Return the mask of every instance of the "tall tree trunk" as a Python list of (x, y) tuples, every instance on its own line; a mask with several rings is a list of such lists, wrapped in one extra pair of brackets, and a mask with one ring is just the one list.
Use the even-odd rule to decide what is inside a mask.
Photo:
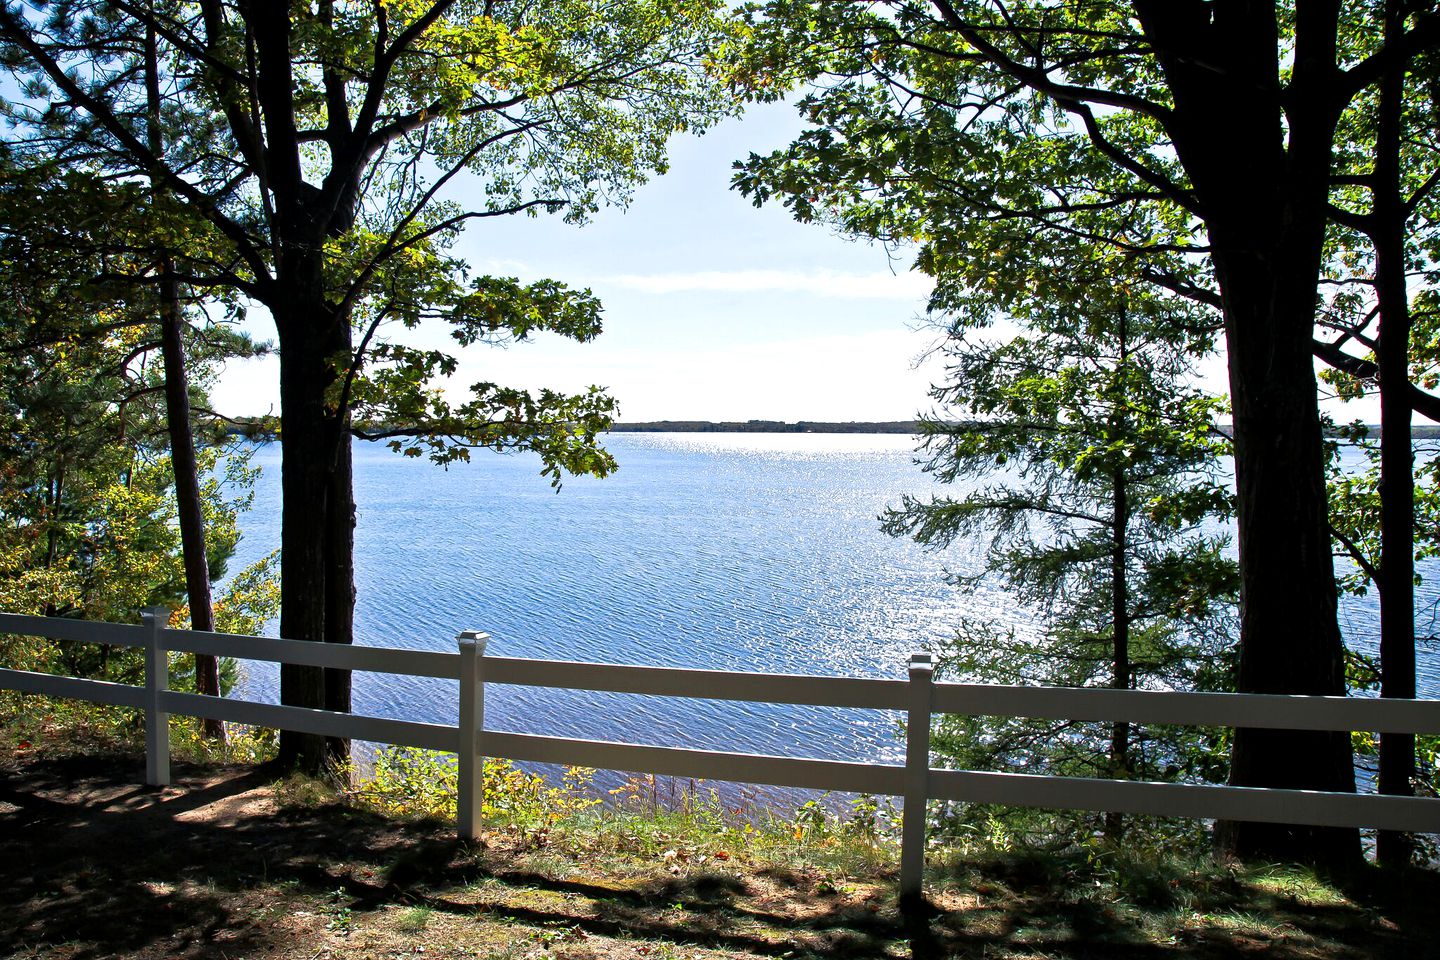
[[(1241, 639), (1237, 681), (1238, 692), (1342, 696), (1346, 693), (1324, 469), (1324, 458), (1311, 346), (1317, 281), (1323, 244), (1331, 126), (1298, 110), (1292, 112), (1289, 154), (1276, 150), (1227, 191), (1207, 198), (1219, 208), (1210, 229), (1216, 273), (1222, 296), (1233, 410), (1241, 596)], [(1347, 792), (1354, 791), (1353, 757), (1348, 732), (1236, 729), (1229, 782), (1234, 785)], [(1359, 833), (1355, 829), (1235, 822), (1216, 826), (1221, 849), (1241, 858), (1315, 862), (1340, 866), (1360, 859)]]
[[(1344, 696), (1343, 653), (1336, 617), (1337, 599), (1329, 537), (1321, 439), (1309, 345), (1312, 321), (1306, 308), (1282, 331), (1240, 313), (1247, 296), (1226, 310), (1235, 432), (1235, 453), (1241, 582), (1241, 644), (1237, 689), (1242, 692)], [(1232, 785), (1354, 791), (1353, 761), (1348, 733), (1237, 729), (1229, 781)], [(1354, 830), (1241, 822), (1220, 828), (1221, 849), (1240, 857), (1342, 863), (1359, 857), (1358, 833)], [(1226, 265), (1230, 291), (1263, 284), (1272, 294), (1253, 300), (1284, 302), (1275, 280), (1286, 275), (1282, 264), (1260, 260)], [(1313, 280), (1291, 295), (1308, 308), (1314, 290)]]
[[(283, 489), (281, 635), (288, 639), (341, 643), (352, 642), (354, 590), (352, 476), (347, 417), (336, 416), (331, 390), (341, 372), (336, 366), (351, 354), (350, 323), (325, 301), (318, 241), (311, 256), (297, 253), (286, 272), (290, 294), (275, 314), (280, 337), (282, 484)], [(284, 704), (323, 709), (349, 710), (349, 672), (286, 664), (281, 670), (281, 699)], [(349, 741), (287, 731), (281, 733), (280, 762), (319, 774), (348, 759)]]
[[(1112, 667), (1111, 686), (1116, 689), (1129, 689), (1132, 683), (1129, 651), (1130, 623), (1127, 570), (1128, 526), (1130, 513), (1128, 479), (1123, 468), (1116, 468), (1112, 475), (1112, 539), (1111, 580), (1112, 618)], [(1111, 776), (1128, 778), (1131, 771), (1129, 752), (1129, 723), (1117, 720), (1112, 727), (1110, 752)], [(1105, 817), (1104, 832), (1108, 840), (1119, 842), (1123, 836), (1124, 820), (1122, 813), (1108, 812)]]
[[(1237, 685), (1240, 692), (1343, 695), (1345, 690), (1315, 377), (1310, 352), (1326, 219), (1331, 155), (1340, 109), (1331, 93), (1337, 70), (1338, 0), (1319, 0), (1296, 7), (1293, 62), (1288, 88), (1282, 90), (1276, 51), (1280, 48), (1278, 13), (1274, 2), (1209, 4), (1138, 0), (1136, 5), (1174, 98), (1175, 109), (1164, 121), (1206, 222), (1224, 318), (1233, 411), (1241, 604), (1240, 658)], [(1355, 789), (1350, 737), (1342, 733), (1236, 729), (1229, 782), (1234, 785), (1343, 791)], [(1358, 830), (1239, 822), (1216, 825), (1220, 850), (1242, 857), (1311, 861), (1340, 865), (1360, 858)]]
[[(1405, 64), (1397, 60), (1381, 81), (1374, 180), (1373, 239), (1375, 250), (1379, 330), (1377, 352), (1381, 407), (1380, 504), (1381, 553), (1379, 570), (1381, 697), (1413, 699), (1416, 694), (1416, 664), (1414, 616), (1414, 482), (1408, 359), (1411, 322), (1405, 276), (1404, 249), (1406, 218), (1399, 177)], [(1415, 770), (1415, 735), (1385, 732), (1380, 739), (1379, 790), (1382, 794), (1412, 795)], [(1377, 860), (1385, 866), (1406, 866), (1413, 856), (1413, 840), (1406, 834), (1382, 830), (1377, 837)], [(1403, 31), (1403, 14), (1398, 0), (1387, 0), (1385, 30), (1387, 45)]]
[[(1124, 465), (1117, 465), (1112, 471), (1110, 479), (1112, 500), (1110, 585), (1112, 606), (1111, 686), (1116, 689), (1129, 689), (1132, 683), (1129, 647), (1131, 622), (1129, 606), (1127, 564), (1130, 503), (1127, 472)], [(1115, 373), (1116, 394), (1112, 399), (1115, 407), (1110, 416), (1110, 442), (1122, 439), (1130, 433), (1126, 407), (1129, 355), (1127, 308), (1122, 305), (1118, 317), (1118, 355)], [(1131, 771), (1129, 753), (1129, 723), (1117, 720), (1112, 726), (1110, 752), (1111, 776), (1128, 778)], [(1107, 839), (1118, 843), (1123, 836), (1124, 819), (1121, 813), (1107, 812), (1103, 830)]]
[[(183, 314), (173, 258), (167, 252), (162, 255), (160, 293), (161, 349), (165, 380), (166, 415), (176, 492), (177, 512), (191, 626), (193, 630), (213, 632), (214, 622), (206, 537), (189, 400), (189, 388), (182, 333)], [(156, 33), (152, 25), (146, 28), (147, 137), (149, 149), (157, 157), (164, 156)], [(196, 653), (194, 660), (197, 693), (220, 696), (218, 661), (214, 655)], [(208, 739), (224, 742), (226, 729), (222, 721), (206, 718), (202, 720), (202, 732)], [(151, 186), (157, 198), (163, 197), (163, 189), (153, 177)]]
[[(325, 241), (341, 234), (355, 221), (355, 183), (360, 167), (334, 169), (349, 124), (339, 112), (330, 118), (332, 173), (319, 188), (306, 180), (298, 121), (289, 6), (274, 2), (251, 5), (246, 23), (252, 28), (257, 67), (255, 89), (263, 118), (265, 179), (273, 205), (270, 227), (276, 255), (268, 305), (277, 325), (280, 354), (282, 477), (281, 633), (284, 638), (316, 642), (351, 643), (354, 600), (352, 534), (339, 528), (353, 516), (347, 410), (339, 410), (333, 391), (352, 355), (350, 317), (327, 300), (324, 276)], [(281, 669), (281, 702), (302, 707), (349, 709), (349, 673), (288, 664)], [(349, 741), (287, 731), (281, 733), (280, 762), (324, 774), (348, 758)]]
[[(206, 537), (190, 411), (182, 332), (182, 320), (178, 284), (175, 279), (173, 261), (166, 257), (162, 267), (161, 298), (161, 349), (165, 375), (165, 400), (187, 593), (192, 629), (207, 632), (214, 631), (214, 622)], [(215, 656), (196, 653), (195, 658), (196, 688), (200, 694), (220, 696), (218, 661)], [(223, 722), (205, 718), (201, 723), (204, 736), (222, 742), (226, 736)]]
[[(355, 506), (353, 496), (353, 470), (348, 411), (337, 411), (332, 420), (335, 436), (333, 442), (334, 457), (329, 470), (329, 491), (325, 518), (328, 567), (326, 586), (326, 642), (352, 644), (355, 596), (353, 559), (354, 547)], [(332, 668), (325, 673), (325, 707), (329, 710), (347, 712), (351, 710), (351, 672)], [(331, 747), (348, 751), (348, 746), (340, 747), (338, 742)]]

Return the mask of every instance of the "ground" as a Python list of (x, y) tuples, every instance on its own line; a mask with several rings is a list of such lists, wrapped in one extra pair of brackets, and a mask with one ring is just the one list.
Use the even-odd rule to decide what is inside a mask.
[(1010, 857), (934, 869), (927, 880), (931, 900), (918, 917), (897, 910), (893, 871), (858, 877), (750, 860), (742, 852), (681, 850), (637, 860), (587, 857), (584, 840), (501, 832), (476, 845), (458, 844), (447, 823), (394, 821), (284, 784), (263, 767), (177, 767), (174, 786), (156, 790), (138, 784), (142, 764), (135, 756), (39, 756), (23, 753), (0, 760), (0, 956), (24, 958), (321, 958), (481, 957), (493, 960), (611, 960), (617, 958), (905, 957), (1214, 958), (1256, 955), (1281, 958), (1440, 957), (1440, 884), (1423, 871), (1392, 883), (1373, 872), (1362, 882), (1322, 884), (1288, 871), (1234, 871), (1102, 886), (1075, 857)]

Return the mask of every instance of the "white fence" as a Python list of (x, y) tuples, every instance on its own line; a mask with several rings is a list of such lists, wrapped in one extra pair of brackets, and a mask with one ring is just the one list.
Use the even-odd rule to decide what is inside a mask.
[[(148, 784), (169, 782), (168, 715), (180, 714), (317, 734), (458, 753), (458, 832), (467, 839), (477, 836), (482, 806), (482, 756), (719, 780), (898, 796), (904, 799), (900, 887), (903, 895), (919, 894), (923, 867), (925, 801), (942, 800), (1167, 816), (1370, 828), (1440, 834), (1440, 799), (1059, 777), (934, 769), (929, 766), (929, 733), (934, 713), (1187, 725), (1440, 734), (1440, 701), (1195, 693), (934, 683), (928, 656), (912, 657), (907, 680), (796, 676), (487, 657), (485, 633), (461, 632), (456, 653), (348, 646), (167, 629), (168, 610), (154, 607), (139, 626), (0, 614), (0, 632), (145, 649), (147, 682), (143, 687), (0, 668), (0, 688), (141, 708), (146, 714)], [(904, 765), (772, 756), (594, 741), (486, 730), (483, 711), (487, 683), (659, 696), (904, 711), (908, 720)], [(180, 693), (167, 690), (167, 654), (171, 651), (445, 679), (459, 681), (459, 727)]]

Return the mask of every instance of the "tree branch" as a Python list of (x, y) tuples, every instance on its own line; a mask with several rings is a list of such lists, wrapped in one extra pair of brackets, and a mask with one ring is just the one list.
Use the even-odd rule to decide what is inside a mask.
[[(1037, 67), (1029, 67), (1011, 58), (982, 35), (982, 31), (964, 20), (948, 0), (931, 0), (946, 25), (959, 34), (982, 54), (987, 61), (1028, 86), (1063, 103), (1093, 103), (1127, 110), (1151, 117), (1163, 123), (1172, 115), (1169, 108), (1137, 96), (1095, 88), (1060, 83), (1051, 79), (1047, 72)], [(1025, 43), (1022, 32), (1012, 26), (1005, 31), (1019, 42)]]
[(215, 224), (226, 237), (235, 243), (238, 253), (259, 279), (269, 279), (268, 267), (252, 243), (252, 239), (242, 226), (223, 214), (201, 190), (174, 172), (163, 159), (154, 155), (108, 106), (86, 92), (34, 38), (10, 9), (0, 9), (0, 34), (25, 51), (50, 80), (114, 137), (140, 168), (153, 172), (172, 191), (183, 198), (206, 219)]
[(1376, 567), (1368, 560), (1351, 539), (1331, 524), (1329, 527), (1331, 536), (1345, 548), (1345, 554), (1374, 582), (1379, 583), (1379, 573)]

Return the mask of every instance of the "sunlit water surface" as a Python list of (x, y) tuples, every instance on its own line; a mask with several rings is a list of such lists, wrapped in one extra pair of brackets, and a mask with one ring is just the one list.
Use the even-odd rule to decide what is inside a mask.
[[(947, 584), (943, 572), (977, 570), (980, 546), (963, 542), (938, 555), (880, 533), (877, 516), (907, 493), (927, 496), (938, 489), (914, 464), (913, 438), (893, 435), (719, 434), (615, 434), (605, 441), (622, 466), (607, 479), (572, 478), (555, 494), (532, 457), (486, 455), (448, 470), (365, 443), (355, 446), (358, 644), (453, 651), (458, 630), (486, 630), (494, 655), (781, 673), (902, 678), (909, 655), (947, 637), (962, 614), (1026, 627), (1026, 613), (995, 587), (966, 594)], [(861, 760), (899, 757), (898, 718), (880, 712), (717, 702), (493, 686), (487, 689), (486, 720), (490, 729), (690, 747)], [(444, 723), (457, 721), (454, 682), (356, 673), (355, 710), (375, 715)], [(233, 570), (279, 545), (279, 445), (257, 446), (252, 463), (264, 469)], [(1374, 650), (1374, 598), (1344, 601), (1341, 621), (1358, 647)], [(278, 676), (273, 666), (249, 665), (246, 693), (274, 701)], [(1435, 633), (1436, 576), (1420, 589), (1420, 633)], [(1431, 649), (1422, 657), (1421, 684), (1426, 696), (1440, 693), (1440, 662)]]

